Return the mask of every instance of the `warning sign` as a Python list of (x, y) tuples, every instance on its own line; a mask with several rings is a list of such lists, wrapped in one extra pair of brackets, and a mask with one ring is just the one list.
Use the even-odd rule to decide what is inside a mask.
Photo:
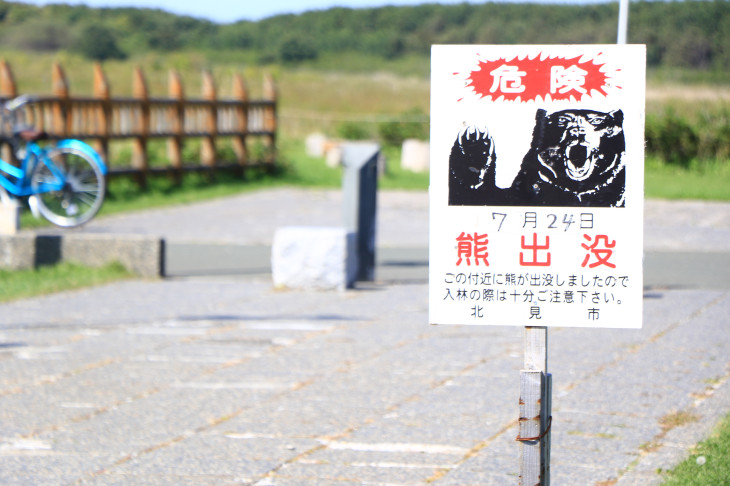
[(430, 230), (430, 323), (442, 324), (641, 328), (642, 295), (645, 47), (633, 45), (564, 46), (432, 46)]

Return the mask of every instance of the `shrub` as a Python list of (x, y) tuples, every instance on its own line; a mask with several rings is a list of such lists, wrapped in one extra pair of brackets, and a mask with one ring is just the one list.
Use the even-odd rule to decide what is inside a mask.
[(659, 112), (647, 115), (645, 133), (647, 154), (657, 157), (668, 163), (688, 168), (697, 161), (727, 164), (730, 157), (730, 105), (722, 103), (711, 105), (673, 103)]
[(340, 138), (348, 140), (366, 140), (372, 138), (372, 133), (364, 123), (353, 122), (351, 121), (347, 121), (339, 124), (336, 128), (337, 136)]
[(669, 109), (661, 116), (647, 116), (645, 133), (647, 150), (659, 156), (667, 162), (687, 167), (693, 159), (698, 157), (699, 137), (694, 126), (685, 117), (678, 115), (673, 109)]
[(429, 138), (429, 124), (426, 122), (427, 118), (421, 110), (412, 110), (403, 114), (399, 120), (386, 122), (378, 124), (378, 134), (380, 139), (383, 144), (394, 146), (401, 146), (404, 140), (413, 138), (417, 139), (426, 140)]
[(126, 58), (126, 54), (118, 47), (114, 35), (107, 29), (101, 26), (95, 25), (90, 25), (83, 29), (82, 33), (75, 43), (74, 49), (85, 57), (92, 60), (99, 61), (110, 59), (122, 59)]
[(698, 151), (698, 157), (702, 159), (714, 159), (727, 161), (730, 157), (730, 108), (726, 107), (717, 111), (709, 112), (703, 112), (700, 117), (698, 123), (699, 142)]
[(45, 19), (33, 19), (22, 24), (9, 27), (1, 27), (0, 32), (2, 35), (2, 44), (5, 46), (11, 46), (25, 50), (36, 51), (54, 51), (68, 47), (72, 38), (70, 30), (67, 26), (54, 23), (53, 21)]
[(318, 56), (318, 52), (312, 43), (304, 39), (292, 37), (283, 42), (280, 48), (280, 57), (283, 62), (294, 63), (316, 59)]

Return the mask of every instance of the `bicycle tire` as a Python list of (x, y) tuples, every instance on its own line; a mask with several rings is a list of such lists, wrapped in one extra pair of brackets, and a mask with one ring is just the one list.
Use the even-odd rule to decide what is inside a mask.
[[(44, 155), (47, 163), (42, 160), (38, 162), (31, 176), (31, 187), (37, 200), (39, 213), (54, 225), (67, 228), (83, 225), (93, 218), (102, 206), (106, 189), (106, 183), (103, 171), (92, 155), (74, 147), (56, 147), (48, 150)], [(57, 190), (46, 190), (41, 186), (54, 184), (63, 186)], [(62, 179), (50, 169), (48, 163), (52, 164), (61, 175)]]

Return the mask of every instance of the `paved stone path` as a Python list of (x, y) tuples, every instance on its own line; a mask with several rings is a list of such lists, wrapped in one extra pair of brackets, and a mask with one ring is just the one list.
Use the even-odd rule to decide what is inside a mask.
[[(517, 485), (519, 445), (515, 442), (523, 329), (514, 327), (428, 326), (427, 282), (421, 276), (401, 278), (396, 274), (347, 292), (274, 291), (268, 275), (257, 273), (134, 280), (0, 305), (0, 485), (363, 485)], [(730, 290), (717, 284), (686, 287), (652, 285), (645, 293), (642, 330), (550, 328), (549, 369), (554, 374), (551, 481), (557, 485), (659, 485), (657, 470), (670, 468), (730, 410)], [(185, 207), (97, 220), (84, 231), (159, 233), (174, 243), (243, 243), (264, 248), (273, 227), (295, 223), (339, 225), (337, 192), (278, 190)], [(672, 204), (647, 202), (647, 249), (715, 256), (728, 253), (729, 205)], [(379, 212), (379, 247), (397, 250), (422, 247), (428, 236), (423, 194), (381, 193)]]

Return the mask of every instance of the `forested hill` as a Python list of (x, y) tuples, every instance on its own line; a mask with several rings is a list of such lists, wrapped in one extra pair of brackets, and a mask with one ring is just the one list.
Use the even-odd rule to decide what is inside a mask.
[[(616, 43), (618, 2), (583, 5), (520, 3), (498, 3), (442, 5), (425, 3), (418, 6), (356, 9), (338, 8), (295, 15), (279, 15), (255, 22), (245, 21), (223, 24), (171, 14), (158, 10), (123, 8), (95, 8), (57, 4), (40, 7), (21, 3), (0, 1), (0, 49), (21, 49), (35, 51), (70, 50), (94, 59), (122, 58), (151, 50), (164, 51), (204, 49), (245, 51), (260, 62), (301, 62), (328, 55), (356, 52), (386, 59), (429, 54), (430, 44), (596, 43)], [(694, 1), (640, 1), (631, 3), (629, 21), (629, 42), (648, 44), (648, 65), (722, 70), (730, 67), (730, 1), (726, 0)]]

